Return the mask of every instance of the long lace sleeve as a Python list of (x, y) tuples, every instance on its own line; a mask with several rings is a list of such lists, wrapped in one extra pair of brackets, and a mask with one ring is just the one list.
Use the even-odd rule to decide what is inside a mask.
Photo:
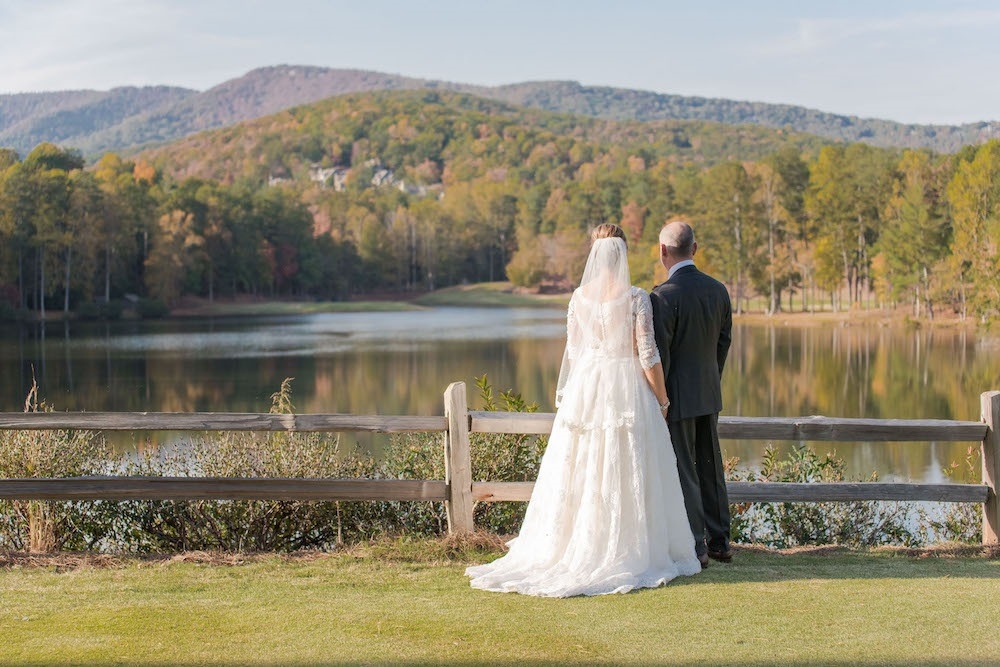
[(575, 298), (571, 298), (568, 306), (567, 315), (567, 341), (566, 352), (568, 359), (575, 360), (579, 355), (579, 347), (581, 343), (581, 336), (578, 322), (576, 318), (575, 303)]
[(635, 317), (635, 329), (636, 347), (641, 365), (645, 369), (651, 368), (662, 361), (655, 340), (652, 316), (652, 309), (648, 293), (643, 290), (636, 288), (633, 298)]
[(555, 405), (558, 409), (561, 404), (566, 385), (574, 360), (578, 358), (581, 341), (581, 334), (575, 308), (576, 294), (574, 293), (570, 300), (567, 311), (567, 340), (556, 389)]

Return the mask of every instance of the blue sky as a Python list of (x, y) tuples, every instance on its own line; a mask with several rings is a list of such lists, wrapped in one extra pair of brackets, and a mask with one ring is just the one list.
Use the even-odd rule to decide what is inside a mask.
[(941, 2), (778, 2), (685, 2), (561, 0), (507, 1), (451, 0), (418, 2), (286, 0), (229, 2), (176, 0), (0, 0), (0, 93), (85, 88), (105, 89), (118, 85), (169, 84), (204, 89), (257, 67), (276, 64), (300, 64), (369, 69), (420, 77), (486, 84), (548, 79), (572, 79), (588, 84), (638, 88), (662, 92), (796, 104), (836, 112), (914, 122), (952, 123), (1000, 119), (1000, 38), (1000, 2)]

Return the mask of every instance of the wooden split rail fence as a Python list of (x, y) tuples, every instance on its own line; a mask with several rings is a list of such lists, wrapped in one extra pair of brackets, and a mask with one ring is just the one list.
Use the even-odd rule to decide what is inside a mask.
[[(274, 431), (297, 432), (442, 432), (446, 469), (445, 480), (204, 478), (172, 477), (99, 477), (0, 479), (0, 499), (41, 500), (127, 499), (174, 500), (219, 499), (444, 501), (450, 533), (473, 531), (473, 506), (476, 501), (528, 501), (533, 487), (531, 482), (473, 481), (470, 458), (470, 433), (549, 434), (554, 414), (469, 411), (465, 383), (455, 382), (444, 392), (445, 417), (314, 414), (287, 415), (234, 413), (0, 413), (0, 430), (82, 429), (120, 431)], [(788, 418), (721, 417), (718, 425), (721, 439), (804, 441), (925, 442), (961, 441), (981, 443), (982, 484), (729, 482), (728, 487), (730, 502), (803, 502), (896, 500), (982, 503), (983, 507), (983, 543), (1000, 543), (1000, 505), (997, 494), (1000, 483), (1000, 390), (981, 394), (981, 421), (852, 419), (820, 417)]]

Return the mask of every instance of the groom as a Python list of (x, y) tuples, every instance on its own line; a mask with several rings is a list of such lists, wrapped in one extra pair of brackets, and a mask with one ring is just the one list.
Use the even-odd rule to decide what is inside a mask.
[(668, 271), (668, 279), (650, 293), (656, 342), (660, 351), (669, 401), (668, 426), (675, 453), (688, 517), (695, 541), (698, 558), (705, 568), (710, 557), (721, 562), (730, 562), (733, 556), (729, 546), (730, 518), (727, 493), (717, 429), (718, 416), (722, 406), (721, 376), (731, 342), (731, 304), (728, 292), (723, 284), (698, 270), (693, 260), (698, 248), (692, 227), (681, 220), (665, 224), (659, 235), (660, 262)]

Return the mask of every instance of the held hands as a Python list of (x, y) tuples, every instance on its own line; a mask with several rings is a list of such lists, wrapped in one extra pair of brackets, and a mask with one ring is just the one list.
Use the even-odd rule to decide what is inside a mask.
[(665, 418), (667, 417), (669, 409), (670, 404), (668, 400), (659, 405), (661, 415)]

